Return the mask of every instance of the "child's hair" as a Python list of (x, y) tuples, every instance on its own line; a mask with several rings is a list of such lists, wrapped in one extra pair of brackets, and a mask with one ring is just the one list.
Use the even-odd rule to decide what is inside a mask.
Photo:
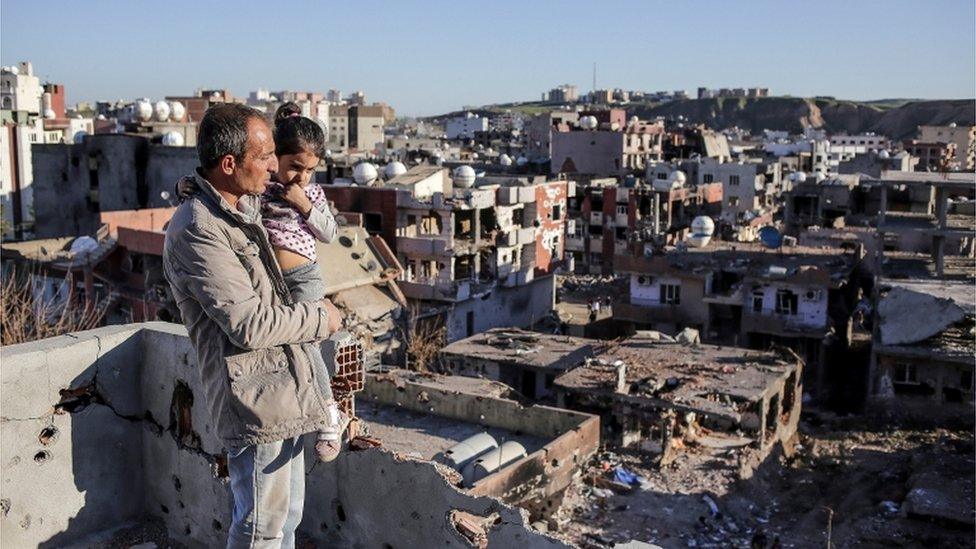
[(320, 160), (324, 158), (326, 149), (324, 132), (317, 122), (301, 115), (301, 109), (295, 102), (286, 102), (277, 109), (274, 121), (275, 154), (278, 156), (306, 152), (315, 156)]

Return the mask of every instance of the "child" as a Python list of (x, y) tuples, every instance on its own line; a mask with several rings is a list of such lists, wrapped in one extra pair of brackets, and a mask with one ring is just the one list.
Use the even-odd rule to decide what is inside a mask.
[[(325, 287), (316, 255), (315, 241), (330, 242), (337, 236), (337, 224), (321, 186), (310, 182), (319, 160), (325, 157), (325, 142), (324, 133), (317, 123), (301, 115), (301, 110), (295, 103), (290, 102), (282, 105), (276, 112), (274, 136), (279, 168), (262, 197), (262, 221), (266, 229), (293, 301), (319, 301), (323, 299)], [(332, 394), (328, 371), (320, 352), (318, 348), (310, 354), (315, 375), (323, 392), (329, 400), (328, 411), (329, 424), (318, 433), (315, 449), (321, 461), (331, 461), (339, 454), (340, 436), (349, 418), (340, 413)]]

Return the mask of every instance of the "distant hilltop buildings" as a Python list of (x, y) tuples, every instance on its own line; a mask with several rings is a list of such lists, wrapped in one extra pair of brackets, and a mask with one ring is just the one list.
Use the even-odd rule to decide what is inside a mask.
[[(560, 104), (581, 102), (595, 104), (624, 104), (632, 102), (665, 102), (689, 99), (688, 94), (684, 90), (662, 91), (651, 92), (636, 90), (625, 90), (620, 88), (608, 89), (595, 89), (586, 94), (580, 95), (576, 85), (564, 84), (542, 93), (540, 100), (544, 103)], [(744, 88), (727, 88), (711, 89), (700, 86), (697, 90), (697, 99), (703, 99), (721, 97), (745, 97), (756, 98), (769, 96), (769, 89), (764, 87)]]

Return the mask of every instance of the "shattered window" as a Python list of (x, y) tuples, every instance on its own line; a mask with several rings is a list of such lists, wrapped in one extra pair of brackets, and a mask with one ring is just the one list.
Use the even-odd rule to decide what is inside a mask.
[(913, 364), (897, 364), (894, 369), (894, 383), (918, 384), (917, 366)]
[(660, 303), (665, 304), (676, 305), (680, 304), (680, 285), (662, 284), (660, 287)]
[(778, 314), (791, 315), (797, 315), (797, 302), (798, 304), (797, 294), (790, 290), (782, 289), (777, 291), (776, 296), (776, 311)]

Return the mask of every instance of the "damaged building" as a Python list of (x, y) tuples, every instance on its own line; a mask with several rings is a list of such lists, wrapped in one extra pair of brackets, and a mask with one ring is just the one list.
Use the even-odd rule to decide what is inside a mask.
[(453, 374), (488, 379), (503, 383), (529, 399), (539, 399), (550, 395), (553, 382), (557, 376), (581, 363), (587, 358), (591, 357), (601, 342), (582, 338), (525, 331), (515, 328), (496, 328), (450, 344), (440, 351), (441, 367)]
[[(375, 186), (325, 186), (325, 190), (340, 212), (359, 212), (368, 231), (385, 237), (403, 268), (397, 282), (407, 299), (420, 308), (420, 317), (441, 319), (449, 342), (498, 326), (509, 325), (528, 327), (548, 316), (553, 307), (555, 287), (553, 274), (563, 263), (567, 197), (572, 191), (573, 183), (563, 180), (548, 181), (544, 178), (480, 177), (468, 165), (456, 168), (451, 181), (444, 178), (445, 170), (419, 166), (389, 181)], [(412, 177), (422, 169), (431, 172), (423, 177)]]
[(542, 405), (524, 406), (509, 398), (511, 390), (501, 383), (460, 376), (448, 376), (399, 370), (367, 373), (365, 388), (357, 397), (357, 421), (368, 435), (383, 442), (384, 447), (401, 455), (438, 462), (450, 468), (452, 481), (471, 495), (494, 497), (527, 510), (533, 521), (547, 517), (558, 509), (564, 492), (599, 446), (599, 418), (590, 414)]
[(34, 180), (33, 185), (35, 215), (34, 236), (40, 238), (91, 235), (100, 227), (99, 213), (104, 212), (173, 206), (173, 185), (180, 177), (193, 171), (199, 163), (195, 148), (171, 146), (153, 143), (152, 136), (123, 134), (97, 134), (87, 136), (78, 144), (37, 144), (32, 147)]
[(560, 405), (601, 414), (606, 418), (604, 433), (620, 446), (637, 448), (657, 457), (659, 466), (669, 465), (683, 449), (693, 445), (710, 452), (734, 451), (739, 458), (741, 475), (746, 476), (778, 445), (785, 445), (795, 437), (800, 416), (802, 387), (802, 361), (795, 354), (748, 350), (677, 341), (660, 332), (643, 332), (609, 347), (581, 365), (556, 378), (553, 386)]
[[(1, 348), (0, 388), (5, 396), (0, 432), (4, 453), (2, 512), (0, 520), (6, 547), (111, 546), (122, 530), (149, 523), (161, 524), (166, 541), (190, 547), (223, 547), (231, 521), (231, 500), (225, 451), (215, 434), (199, 380), (194, 352), (183, 326), (157, 322), (108, 327)], [(525, 512), (506, 503), (534, 501), (543, 507), (556, 496), (545, 487), (565, 485), (597, 445), (598, 419), (584, 414), (536, 407), (523, 409), (513, 401), (442, 391), (405, 380), (400, 386), (382, 380), (362, 405), (384, 399), (450, 417), (473, 414), (472, 430), (490, 429), (499, 424), (512, 431), (522, 428), (540, 443), (530, 454), (479, 480), (473, 487), (459, 486), (458, 475), (427, 460), (385, 449), (377, 438), (357, 436), (333, 463), (315, 465), (307, 475), (305, 510), (297, 536), (317, 546), (450, 547), (487, 546), (545, 548), (568, 546), (529, 528)]]
[(628, 302), (613, 304), (614, 319), (629, 323), (636, 329), (651, 329), (674, 334), (685, 328), (699, 329), (703, 342), (767, 350), (772, 344), (792, 348), (805, 362), (804, 387), (814, 397), (821, 396), (834, 374), (840, 376), (835, 383), (843, 385), (846, 373), (828, 371), (827, 365), (839, 363), (849, 344), (853, 327), (851, 316), (862, 292), (855, 270), (864, 253), (860, 245), (849, 251), (804, 247), (791, 244), (776, 250), (769, 249), (757, 243), (732, 243), (718, 241), (701, 248), (675, 248), (660, 252), (649, 249), (647, 254), (619, 256), (617, 272), (628, 274), (630, 281)]
[(942, 417), (956, 417), (972, 423), (974, 407), (974, 357), (976, 353), (976, 302), (972, 280), (953, 281), (916, 279), (905, 280), (883, 279), (876, 290), (876, 308), (869, 383), (871, 400), (874, 405), (895, 409), (900, 413), (927, 419)]
[(625, 253), (634, 233), (657, 239), (664, 244), (673, 244), (683, 239), (688, 233), (692, 220), (699, 215), (719, 216), (722, 205), (722, 183), (717, 179), (704, 183), (688, 178), (678, 165), (667, 163), (651, 163), (647, 167), (645, 180), (630, 184), (620, 184), (616, 178), (590, 179), (587, 184), (578, 183), (575, 197), (569, 200), (569, 223), (567, 227), (567, 251), (571, 254), (577, 272), (593, 274), (612, 274), (614, 270), (613, 256)]
[[(75, 273), (73, 281), (81, 293), (102, 301), (106, 315), (105, 321), (112, 324), (153, 320), (181, 323), (180, 314), (162, 270), (162, 257), (166, 226), (175, 208), (149, 208), (140, 210), (104, 212), (99, 214), (100, 227), (94, 237), (48, 239), (3, 244), (3, 260), (41, 269), (48, 277), (45, 300), (56, 297), (69, 272)], [(336, 239), (330, 243), (316, 242), (318, 255), (330, 259), (319, 263), (325, 282), (325, 293), (344, 314), (344, 327), (363, 344), (369, 365), (402, 362), (401, 340), (404, 328), (406, 300), (396, 283), (401, 267), (382, 238), (370, 236), (360, 224), (362, 218), (347, 214)], [(85, 240), (92, 249), (88, 252), (71, 252), (73, 243)]]

